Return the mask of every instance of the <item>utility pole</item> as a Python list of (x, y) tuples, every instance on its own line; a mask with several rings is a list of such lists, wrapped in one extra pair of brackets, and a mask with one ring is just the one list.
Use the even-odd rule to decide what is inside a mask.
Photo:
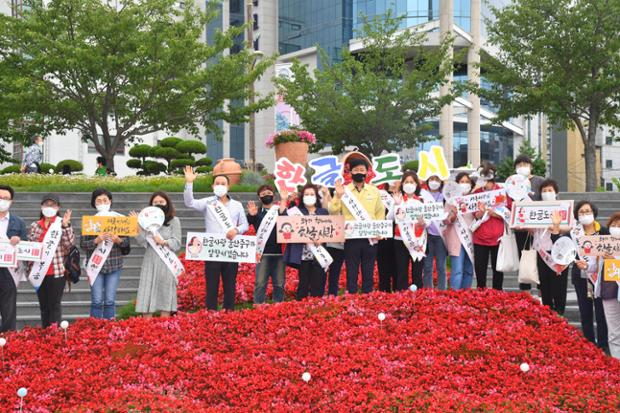
[[(254, 55), (254, 34), (253, 30), (254, 25), (253, 12), (253, 0), (246, 0), (246, 29), (247, 47)], [(256, 148), (255, 113), (251, 112), (249, 119), (249, 146), (250, 168), (252, 171), (256, 171)], [(248, 100), (248, 105), (252, 106), (255, 102), (254, 93), (255, 95), (255, 88), (253, 80), (250, 85), (250, 92)], [(255, 56), (251, 68), (252, 71), (256, 62), (257, 56)]]

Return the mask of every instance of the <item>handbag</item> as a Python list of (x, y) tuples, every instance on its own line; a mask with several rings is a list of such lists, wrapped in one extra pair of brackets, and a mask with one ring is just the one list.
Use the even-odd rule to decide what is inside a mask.
[(518, 249), (514, 232), (508, 229), (506, 225), (504, 225), (504, 233), (500, 240), (496, 265), (496, 270), (500, 272), (513, 272), (519, 270), (519, 262)]
[[(518, 282), (528, 284), (539, 284), (540, 282), (537, 263), (537, 251), (531, 248), (523, 250), (519, 264)], [(528, 245), (528, 240), (530, 237), (529, 232), (524, 245)]]

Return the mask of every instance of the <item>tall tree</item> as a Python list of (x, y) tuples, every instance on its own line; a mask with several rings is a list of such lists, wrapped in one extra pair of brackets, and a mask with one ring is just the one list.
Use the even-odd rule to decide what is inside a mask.
[(77, 128), (85, 141), (91, 141), (99, 153), (106, 158), (108, 167), (114, 169), (114, 156), (118, 148), (145, 135), (159, 130), (176, 131), (183, 129), (197, 135), (201, 125), (208, 131), (218, 132), (217, 121), (222, 119), (235, 124), (246, 121), (250, 113), (272, 105), (272, 96), (258, 97), (253, 105), (229, 105), (233, 101), (246, 101), (252, 92), (248, 86), (262, 75), (273, 59), (264, 59), (256, 65), (254, 52), (246, 49), (232, 55), (226, 51), (233, 46), (234, 38), (243, 33), (243, 27), (234, 27), (225, 32), (219, 32), (205, 44), (205, 27), (217, 14), (215, 2), (207, 2), (206, 12), (199, 10), (193, 2), (186, 2), (181, 10), (176, 0), (120, 0), (113, 2), (97, 0), (27, 0), (24, 14), (19, 18), (0, 16), (0, 140), (24, 140), (36, 133), (49, 134), (53, 131), (62, 134)]
[(319, 51), (321, 66), (311, 75), (306, 66), (297, 61), (292, 66), (292, 78), (276, 78), (279, 91), (300, 116), (304, 127), (316, 134), (319, 145), (331, 145), (333, 153), (341, 153), (348, 145), (357, 146), (364, 152), (377, 155), (384, 150), (390, 151), (417, 146), (418, 142), (425, 140), (430, 126), (427, 120), (439, 114), (442, 107), (454, 99), (454, 93), (443, 97), (437, 96), (437, 91), (446, 81), (446, 77), (453, 69), (453, 63), (448, 57), (448, 51), (452, 46), (452, 39), (445, 38), (437, 49), (424, 48), (425, 34), (411, 30), (399, 30), (400, 19), (389, 14), (365, 21), (360, 35), (363, 45), (360, 51), (352, 52), (345, 46), (340, 62), (331, 62), (323, 49)]
[(506, 120), (514, 116), (541, 113), (545, 113), (553, 123), (569, 129), (577, 129), (585, 147), (586, 191), (596, 190), (596, 151), (595, 138), (597, 130), (601, 125), (620, 126), (618, 111), (620, 100), (620, 0), (518, 0), (503, 8), (491, 8), (495, 19), (488, 24), (489, 42), (498, 49), (496, 56), (486, 59), (482, 66), (483, 74), (490, 82), (489, 89), (480, 89), (479, 93), (499, 106), (498, 121)]

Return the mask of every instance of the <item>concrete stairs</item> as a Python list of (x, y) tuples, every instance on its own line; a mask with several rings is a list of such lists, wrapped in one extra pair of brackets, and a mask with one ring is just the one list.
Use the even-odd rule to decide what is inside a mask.
[[(138, 286), (140, 269), (145, 250), (132, 242), (131, 254), (125, 257), (125, 265), (117, 293), (117, 306), (121, 307), (135, 298)], [(65, 292), (63, 299), (63, 318), (71, 321), (80, 318), (88, 317), (90, 305), (90, 290), (87, 280), (82, 278), (78, 284), (72, 286), (71, 292)], [(18, 328), (28, 325), (35, 326), (40, 324), (40, 314), (36, 294), (28, 282), (22, 282), (18, 289), (17, 307)], [(614, 211), (620, 210), (620, 193), (576, 193), (562, 195), (562, 199), (591, 199), (599, 208), (599, 217), (603, 223)], [(90, 206), (90, 193), (59, 193), (63, 210), (69, 208), (73, 210), (72, 223), (78, 233), (81, 223), (81, 216), (95, 213)], [(23, 218), (28, 225), (39, 217), (41, 193), (18, 193), (14, 200), (12, 211)], [(199, 213), (184, 206), (181, 193), (170, 193), (172, 201), (181, 220), (183, 232), (204, 230), (204, 221)], [(147, 205), (150, 197), (149, 193), (114, 193), (114, 210), (124, 214), (132, 210), (138, 211)], [(579, 326), (579, 315), (575, 293), (569, 281), (568, 301), (565, 316), (575, 326)], [(518, 293), (517, 273), (506, 273), (504, 281), (504, 290)], [(256, 200), (256, 195), (251, 192), (241, 194), (233, 194), (234, 198), (246, 204), (248, 200)], [(198, 199), (210, 194), (195, 194)]]

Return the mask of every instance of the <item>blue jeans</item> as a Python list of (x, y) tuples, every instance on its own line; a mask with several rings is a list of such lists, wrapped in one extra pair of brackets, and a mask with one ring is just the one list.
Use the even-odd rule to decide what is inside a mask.
[(433, 288), (433, 259), (435, 257), (438, 276), (438, 289), (443, 290), (447, 290), (446, 269), (447, 250), (441, 237), (428, 234), (426, 256), (424, 260), (424, 271), (423, 288)]
[(120, 269), (109, 273), (100, 272), (91, 288), (91, 305), (90, 314), (92, 318), (114, 319), (115, 315), (115, 301), (116, 293), (120, 277), (121, 271)]
[(456, 290), (461, 289), (467, 289), (471, 287), (473, 280), (473, 265), (463, 246), (461, 248), (459, 256), (451, 256), (451, 276), (450, 280), (451, 288)]
[(266, 289), (269, 278), (271, 277), (273, 289), (273, 302), (282, 302), (284, 299), (285, 267), (282, 255), (263, 255), (260, 261), (256, 266), (256, 275), (254, 293), (254, 304), (263, 304), (265, 301)]

